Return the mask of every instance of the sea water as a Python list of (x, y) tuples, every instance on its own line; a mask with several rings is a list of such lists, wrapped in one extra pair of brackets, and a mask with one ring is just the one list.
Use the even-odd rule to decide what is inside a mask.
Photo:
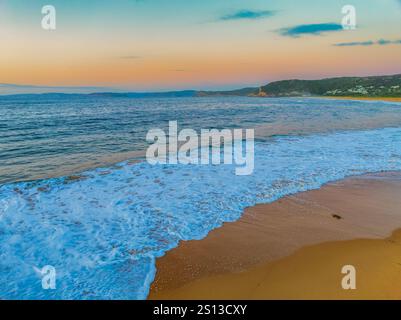
[[(145, 299), (155, 275), (155, 259), (176, 246), (180, 240), (202, 239), (213, 229), (227, 222), (239, 219), (245, 207), (260, 203), (268, 203), (288, 194), (318, 188), (323, 184), (349, 176), (371, 172), (401, 170), (401, 104), (377, 102), (356, 102), (316, 99), (205, 98), (159, 99), (106, 99), (82, 97), (10, 97), (0, 99), (0, 174), (2, 183), (0, 187), (0, 299)], [(235, 165), (151, 165), (139, 158), (106, 165), (106, 159), (146, 148), (145, 136), (148, 129), (167, 126), (169, 120), (177, 120), (179, 125), (186, 128), (256, 128), (259, 135), (255, 145), (255, 170), (251, 176), (235, 176)], [(43, 290), (40, 269), (48, 264), (56, 269), (56, 290)], [(84, 163), (90, 167), (78, 172), (73, 170)]]

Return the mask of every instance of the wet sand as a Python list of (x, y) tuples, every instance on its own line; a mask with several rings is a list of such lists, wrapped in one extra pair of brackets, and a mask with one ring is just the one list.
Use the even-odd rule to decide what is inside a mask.
[[(401, 173), (385, 173), (351, 178), (326, 185), (320, 189), (289, 196), (270, 204), (259, 205), (246, 209), (240, 221), (225, 224), (222, 228), (211, 231), (204, 240), (181, 242), (179, 247), (170, 251), (157, 261), (157, 274), (149, 295), (150, 299), (299, 299), (318, 298), (322, 299), (341, 298), (401, 298), (401, 231), (390, 237), (393, 231), (401, 227)], [(341, 267), (346, 264), (355, 265), (357, 272), (357, 289), (345, 291), (341, 287)]]

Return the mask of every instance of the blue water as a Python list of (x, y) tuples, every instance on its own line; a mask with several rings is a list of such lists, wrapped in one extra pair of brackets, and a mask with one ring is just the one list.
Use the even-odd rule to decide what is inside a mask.
[[(224, 222), (238, 220), (246, 206), (273, 201), (285, 195), (320, 187), (324, 183), (348, 176), (369, 172), (401, 170), (401, 103), (353, 102), (313, 99), (204, 98), (180, 99), (102, 99), (82, 98), (47, 101), (39, 98), (31, 101), (0, 99), (0, 165), (2, 184), (0, 188), (0, 298), (7, 299), (145, 299), (155, 274), (155, 259), (177, 245), (180, 240), (200, 239)], [(232, 165), (162, 165), (152, 166), (145, 162), (123, 161), (111, 166), (101, 161), (145, 148), (146, 129), (153, 127), (166, 127), (168, 120), (178, 120), (179, 126), (195, 128), (257, 128), (259, 137), (255, 145), (255, 172), (248, 176), (236, 176)], [(37, 270), (50, 264), (57, 269), (57, 290), (43, 290)], [(100, 164), (104, 166), (77, 173), (72, 169), (83, 164)], [(58, 177), (60, 172), (75, 173), (75, 177)]]
[(189, 127), (197, 130), (203, 128), (256, 128), (259, 136), (266, 137), (277, 135), (293, 135), (388, 127), (401, 125), (400, 103), (343, 101), (312, 99), (275, 99), (253, 98), (197, 98), (133, 99), (78, 96), (56, 98), (44, 96), (32, 97), (0, 97), (0, 183), (31, 180), (71, 174), (87, 169), (118, 162), (137, 156), (136, 152), (142, 150), (146, 147), (145, 135), (150, 128), (166, 128), (169, 120), (177, 120), (180, 128)]

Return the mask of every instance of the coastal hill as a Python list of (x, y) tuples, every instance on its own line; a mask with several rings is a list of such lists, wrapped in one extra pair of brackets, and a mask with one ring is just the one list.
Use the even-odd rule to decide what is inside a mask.
[(197, 93), (198, 96), (255, 96), (278, 97), (312, 96), (365, 97), (401, 97), (401, 74), (396, 75), (386, 76), (356, 77), (348, 77), (330, 78), (319, 80), (287, 80), (272, 82), (259, 88), (247, 88), (230, 91), (202, 91)]

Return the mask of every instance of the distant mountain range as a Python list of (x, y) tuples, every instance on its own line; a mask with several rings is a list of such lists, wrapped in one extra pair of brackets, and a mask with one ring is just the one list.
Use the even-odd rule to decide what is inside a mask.
[(198, 96), (249, 96), (255, 96), (259, 95), (260, 91), (260, 88), (252, 87), (248, 87), (250, 88), (245, 88), (227, 91), (197, 91), (196, 94)]
[(343, 97), (401, 97), (401, 74), (396, 75), (361, 77), (346, 77), (330, 78), (318, 80), (287, 80), (272, 82), (266, 85), (259, 87), (253, 87), (227, 91), (200, 91), (192, 90), (161, 92), (105, 92), (83, 93), (73, 93), (67, 94), (54, 92), (56, 87), (52, 87), (53, 92), (36, 94), (32, 93), (11, 95), (11, 97), (17, 97), (22, 98), (30, 96), (45, 96), (51, 98), (58, 98), (67, 97), (71, 98), (84, 96), (89, 97), (132, 98), (157, 98), (180, 97), (200, 97), (223, 96), (242, 96), (265, 97), (303, 97), (320, 96)]
[(109, 92), (97, 93), (93, 93), (89, 95), (91, 96), (105, 97), (136, 98), (145, 98), (150, 97), (154, 98), (177, 97), (193, 97), (197, 95), (197, 91), (193, 90), (183, 90), (185, 91), (181, 91), (159, 92), (145, 92), (141, 93), (139, 92), (119, 93)]
[(32, 99), (39, 98), (57, 99), (61, 99), (90, 98), (97, 98), (95, 97), (104, 98), (166, 98), (189, 97), (197, 97), (197, 91), (193, 90), (185, 90), (183, 91), (157, 92), (107, 92), (85, 93), (60, 93), (56, 92), (44, 93), (23, 93), (7, 95), (0, 95), (0, 99), (18, 99), (22, 100), (28, 98)]

